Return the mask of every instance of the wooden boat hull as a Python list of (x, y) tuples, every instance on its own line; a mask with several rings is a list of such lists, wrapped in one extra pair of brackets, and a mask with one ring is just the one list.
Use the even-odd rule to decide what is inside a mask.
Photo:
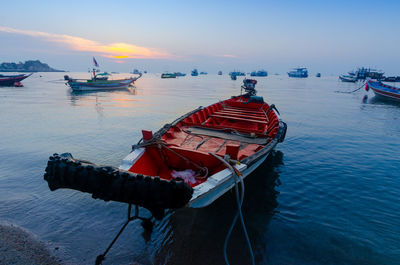
[(7, 76), (0, 76), (0, 86), (15, 86), (13, 85), (17, 82), (20, 82), (28, 77), (33, 74), (26, 75), (22, 74), (21, 75)]
[(265, 160), (277, 144), (284, 141), (287, 127), (280, 117), (279, 113), (273, 104), (269, 105), (260, 97), (256, 96), (254, 86), (258, 81), (245, 79), (243, 87), (247, 93), (204, 107), (200, 107), (180, 117), (171, 123), (165, 125), (156, 132), (142, 130), (143, 137), (137, 144), (132, 146), (132, 150), (123, 160), (119, 168), (98, 166), (90, 162), (72, 158), (71, 154), (54, 155), (49, 158), (45, 176), (51, 190), (62, 188), (68, 188), (90, 193), (95, 198), (123, 202), (144, 207), (151, 211), (156, 220), (164, 217), (164, 210), (184, 207), (199, 208), (208, 206), (232, 188), (240, 175), (244, 179)]
[[(217, 133), (212, 131), (201, 131), (211, 128), (205, 126), (210, 119), (215, 118), (223, 118), (217, 122), (224, 123), (224, 117), (231, 119), (231, 123), (225, 123), (238, 130), (242, 128), (234, 126), (235, 121), (246, 123), (246, 119), (241, 120), (241, 115), (230, 109), (228, 107), (219, 109), (212, 114), (210, 113), (214, 105), (222, 103), (217, 103), (205, 108), (201, 107), (183, 116), (172, 123), (165, 126), (155, 133), (155, 137), (159, 138), (169, 146), (164, 150), (159, 152), (165, 152), (164, 156), (171, 156), (166, 159), (154, 158), (157, 154), (148, 155), (146, 149), (151, 147), (141, 147), (141, 144), (134, 146), (132, 151), (122, 162), (120, 169), (134, 173), (169, 179), (170, 171), (162, 172), (166, 167), (160, 166), (159, 170), (151, 171), (147, 169), (150, 165), (158, 164), (162, 164), (164, 160), (172, 161), (176, 159), (172, 157), (173, 153), (169, 152), (169, 148), (174, 148), (173, 152), (179, 152), (189, 158), (193, 158), (196, 163), (208, 166), (211, 173), (206, 180), (199, 183), (191, 184), (193, 191), (193, 195), (186, 207), (197, 208), (206, 207), (235, 186), (235, 179), (232, 172), (227, 168), (223, 167), (213, 171), (215, 161), (211, 161), (213, 157), (207, 152), (213, 152), (222, 157), (228, 153), (228, 146), (222, 148), (211, 144), (201, 150), (205, 142), (215, 141), (219, 140), (236, 142), (245, 147), (239, 151), (237, 159), (241, 162), (233, 166), (241, 173), (243, 178), (247, 176), (257, 168), (268, 156), (278, 143), (283, 141), (286, 133), (286, 124), (281, 120), (278, 112), (274, 108), (270, 109), (268, 114), (271, 120), (270, 126), (274, 123), (274, 133), (264, 137), (260, 133), (258, 138), (248, 140), (230, 135), (226, 135), (225, 139)], [(191, 137), (190, 133), (186, 136), (181, 132), (195, 132), (200, 129), (199, 134), (204, 139), (199, 142), (194, 142), (193, 138), (190, 144), (186, 146), (185, 139), (182, 143), (180, 139)], [(247, 118), (249, 124), (261, 122), (261, 119), (243, 109), (243, 111), (251, 118)], [(249, 152), (244, 151), (250, 144), (254, 150)], [(179, 167), (184, 161), (174, 163), (173, 167)], [(192, 123), (197, 118), (199, 119), (193, 128)], [(263, 107), (267, 110), (270, 107), (267, 105)], [(219, 113), (230, 113), (224, 116)], [(246, 141), (251, 142), (246, 146)], [(207, 113), (211, 114), (208, 116), (204, 115)], [(218, 124), (214, 125), (219, 128)]]
[(138, 79), (136, 78), (129, 78), (131, 79), (115, 80), (98, 80), (94, 81), (90, 80), (84, 81), (79, 81), (72, 79), (70, 79), (67, 83), (68, 86), (74, 91), (83, 91), (102, 90), (106, 90), (125, 89), (127, 88)]
[(388, 99), (400, 102), (400, 88), (395, 87), (384, 84), (382, 82), (368, 81), (366, 85), (366, 90), (372, 89), (376, 96), (378, 96), (382, 98)]
[[(200, 208), (205, 207), (209, 205), (224, 194), (233, 188), (235, 184), (234, 177), (231, 171), (226, 169), (218, 173), (218, 175), (212, 176), (213, 184), (207, 183), (202, 184), (195, 188), (191, 199), (188, 204), (188, 207), (193, 208)], [(242, 179), (246, 178), (250, 174), (259, 166), (264, 162), (270, 153), (268, 152), (264, 155), (254, 163), (249, 166), (245, 164), (235, 165), (235, 168), (242, 173)], [(273, 149), (271, 147), (271, 152)]]

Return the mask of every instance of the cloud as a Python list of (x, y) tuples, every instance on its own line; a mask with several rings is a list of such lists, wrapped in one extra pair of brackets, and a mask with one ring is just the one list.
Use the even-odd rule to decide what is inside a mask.
[(237, 58), (237, 56), (236, 55), (228, 54), (224, 54), (220, 55), (216, 55), (217, 57), (232, 58)]
[(0, 31), (8, 33), (19, 34), (42, 39), (46, 41), (60, 44), (66, 48), (77, 51), (97, 53), (102, 56), (118, 59), (132, 58), (139, 59), (168, 59), (174, 57), (170, 53), (160, 50), (152, 48), (139, 46), (127, 43), (121, 43), (121, 42), (106, 44), (79, 37), (61, 34), (57, 34), (35, 31), (23, 30), (0, 26)]

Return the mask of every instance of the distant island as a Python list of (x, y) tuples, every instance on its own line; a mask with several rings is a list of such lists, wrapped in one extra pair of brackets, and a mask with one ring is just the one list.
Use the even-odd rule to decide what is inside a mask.
[(29, 61), (25, 61), (25, 63), (20, 62), (18, 63), (11, 63), (5, 62), (0, 64), (0, 72), (66, 72), (64, 71), (51, 68), (48, 64), (43, 63), (38, 60), (27, 60)]

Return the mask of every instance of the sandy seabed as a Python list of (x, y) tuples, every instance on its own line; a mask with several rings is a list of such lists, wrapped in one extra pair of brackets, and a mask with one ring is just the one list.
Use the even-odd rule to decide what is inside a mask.
[(0, 224), (0, 264), (3, 265), (51, 265), (55, 264), (59, 265), (63, 264), (59, 258), (55, 257), (44, 243), (39, 240), (33, 235), (17, 226), (10, 224)]

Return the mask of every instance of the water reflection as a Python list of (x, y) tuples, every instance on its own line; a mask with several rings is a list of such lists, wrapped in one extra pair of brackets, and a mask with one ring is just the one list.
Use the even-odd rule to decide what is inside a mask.
[(368, 95), (365, 95), (362, 100), (363, 103), (366, 104), (386, 105), (390, 105), (398, 107), (400, 107), (400, 102), (383, 97), (374, 95), (373, 97), (369, 98)]
[(68, 92), (70, 99), (71, 103), (74, 103), (79, 100), (85, 100), (85, 98), (89, 98), (93, 96), (103, 95), (110, 94), (132, 95), (137, 95), (136, 87), (132, 86), (130, 87), (121, 89), (107, 90), (108, 91), (104, 90), (82, 91), (78, 91), (68, 90)]
[(109, 104), (111, 103), (119, 107), (131, 107), (132, 104), (126, 104), (138, 100), (130, 98), (130, 96), (136, 96), (137, 94), (136, 88), (132, 86), (128, 88), (116, 90), (104, 91), (74, 91), (70, 90), (68, 91), (69, 101), (72, 106), (94, 106), (95, 110), (100, 116), (104, 116), (104, 104)]
[[(199, 209), (181, 209), (160, 223), (156, 227), (161, 239), (158, 246), (152, 249), (157, 253), (153, 254), (155, 264), (186, 264), (190, 261), (191, 265), (200, 264), (224, 264), (223, 251), (223, 245), (228, 229), (237, 210), (235, 201), (234, 193), (227, 193), (208, 207)], [(270, 154), (269, 158), (246, 179), (246, 191), (243, 212), (256, 257), (256, 261), (265, 260), (267, 239), (265, 235), (270, 221), (274, 213), (274, 209), (278, 206), (276, 186), (280, 185), (279, 178), (279, 166), (283, 164), (283, 152), (275, 151)], [(249, 264), (250, 258), (243, 233), (238, 223), (232, 234), (227, 253), (232, 264)]]

